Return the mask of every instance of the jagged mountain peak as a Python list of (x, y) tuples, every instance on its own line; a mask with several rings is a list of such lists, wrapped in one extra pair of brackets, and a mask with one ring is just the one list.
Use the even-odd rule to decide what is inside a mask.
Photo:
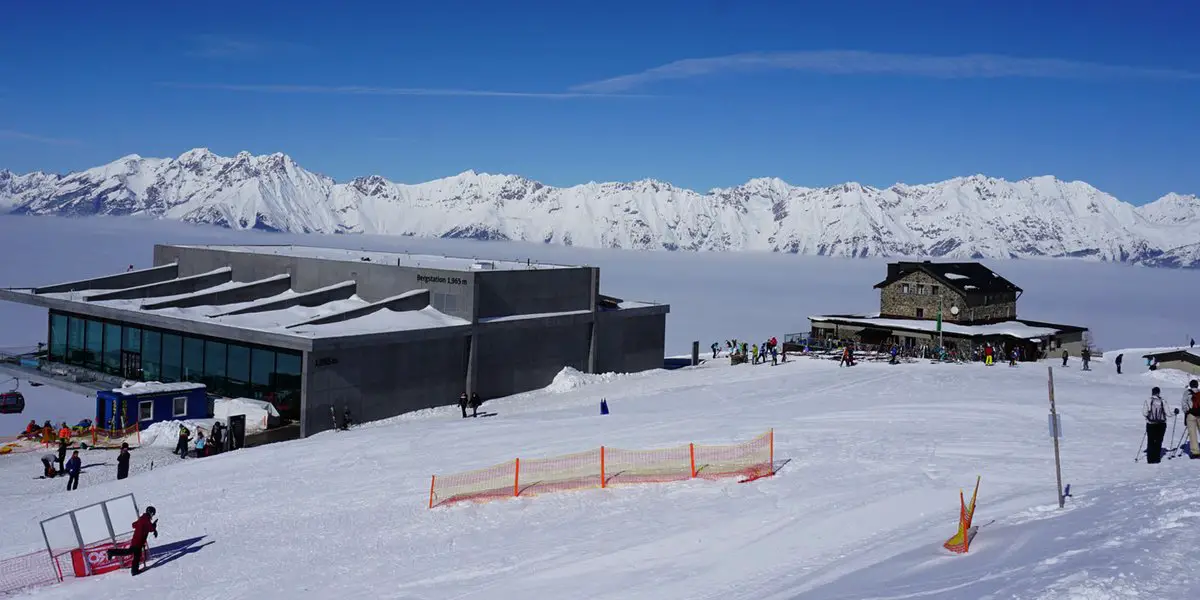
[(281, 151), (259, 156), (246, 151), (225, 158), (206, 148), (194, 148), (170, 160), (129, 155), (105, 165), (63, 176), (0, 172), (0, 211), (74, 216), (140, 214), (232, 227), (302, 232), (361, 233), (524, 240), (584, 246), (679, 250), (757, 250), (840, 256), (930, 256), (957, 259), (1068, 256), (1159, 265), (1200, 267), (1200, 199), (1174, 193), (1136, 209), (1082, 181), (1064, 181), (1048, 174), (1014, 181), (977, 174), (926, 184), (896, 183), (884, 189), (854, 182), (811, 188), (795, 186), (777, 177), (755, 177), (740, 185), (701, 193), (652, 178), (623, 182), (591, 182), (570, 187), (553, 187), (516, 175), (468, 171), (422, 183), (399, 184), (377, 175), (356, 178), (344, 184), (306, 170)]

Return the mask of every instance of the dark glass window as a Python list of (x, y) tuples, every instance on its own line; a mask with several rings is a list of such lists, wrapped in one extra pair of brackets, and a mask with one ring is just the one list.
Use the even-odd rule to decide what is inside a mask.
[(229, 387), (228, 394), (233, 397), (250, 397), (250, 388), (249, 390), (251, 353), (249, 348), (235, 344), (228, 344), (227, 378)]
[(272, 381), (275, 370), (275, 355), (273, 351), (254, 348), (252, 352), (251, 367), (251, 376), (250, 381), (254, 398), (263, 399), (272, 391)]
[(99, 369), (101, 365), (101, 357), (103, 349), (103, 345), (104, 327), (102, 321), (90, 320), (86, 320), (85, 331), (84, 365), (90, 368)]
[(122, 350), (137, 353), (141, 352), (141, 338), (142, 332), (140, 328), (128, 326), (123, 327), (123, 333)]
[(275, 404), (283, 419), (299, 420), (300, 414), (300, 401), (302, 366), (301, 355), (280, 351), (277, 355), (275, 385), (275, 391), (276, 395)]
[(182, 341), (179, 335), (163, 333), (162, 336), (162, 361), (161, 376), (160, 380), (164, 382), (176, 382), (181, 380), (182, 364)]
[(65, 361), (67, 355), (68, 341), (68, 316), (59, 314), (52, 314), (50, 318), (50, 336), (49, 358), (53, 361)]
[(182, 381), (196, 382), (201, 381), (204, 375), (204, 340), (190, 337), (183, 337), (183, 364)]
[(145, 330), (141, 344), (142, 350), (141, 364), (145, 380), (150, 381), (162, 381), (162, 333), (155, 331)]
[(104, 323), (104, 330), (103, 363), (103, 371), (112, 374), (120, 374), (121, 358), (122, 326), (118, 324)]
[(223, 395), (227, 394), (226, 364), (227, 344), (208, 340), (205, 344), (204, 376), (203, 381), (210, 392)]

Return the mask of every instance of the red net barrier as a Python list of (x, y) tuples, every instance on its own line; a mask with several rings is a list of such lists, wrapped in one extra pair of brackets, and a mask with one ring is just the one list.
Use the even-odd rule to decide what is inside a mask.
[(0, 559), (0, 595), (4, 595), (35, 587), (56, 583), (60, 580), (57, 561), (45, 551), (33, 553), (6, 559)]
[(630, 484), (661, 483), (697, 478), (714, 479), (725, 477), (741, 477), (749, 481), (774, 474), (773, 447), (773, 431), (769, 431), (741, 444), (711, 446), (692, 444), (670, 448), (649, 450), (606, 448), (555, 457), (532, 459), (518, 459), (491, 467), (467, 472), (431, 477), (428, 508), (463, 501), (483, 501), (502, 498)]

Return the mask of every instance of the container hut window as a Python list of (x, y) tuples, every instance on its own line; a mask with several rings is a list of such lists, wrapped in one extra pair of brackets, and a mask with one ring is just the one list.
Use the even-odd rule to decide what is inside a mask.
[(148, 400), (139, 402), (139, 421), (145, 421), (152, 420), (153, 416), (153, 402)]
[(178, 417), (186, 416), (187, 401), (187, 397), (177, 397), (173, 399), (173, 416)]

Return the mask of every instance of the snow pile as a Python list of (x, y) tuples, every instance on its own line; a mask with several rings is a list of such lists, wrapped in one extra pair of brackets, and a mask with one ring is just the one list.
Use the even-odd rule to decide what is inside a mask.
[(572, 367), (564, 367), (554, 378), (550, 384), (544, 388), (545, 391), (555, 393), (565, 393), (589, 385), (615, 381), (629, 376), (631, 374), (617, 373), (612, 372), (596, 374), (584, 373)]
[(155, 422), (140, 432), (142, 447), (166, 448), (173, 449), (178, 444), (179, 428), (182, 424), (189, 429), (191, 440), (195, 439), (198, 430), (203, 432), (207, 435), (215, 421), (214, 419), (199, 419), (195, 420)]
[(255, 433), (265, 430), (269, 424), (279, 419), (280, 415), (276, 408), (269, 402), (245, 398), (237, 398), (233, 399), (218, 399), (214, 401), (214, 419), (223, 421), (233, 415), (246, 415), (246, 434)]
[(585, 184), (558, 189), (520, 176), (468, 172), (411, 186), (367, 176), (342, 184), (302, 168), (285, 155), (254, 156), (246, 152), (226, 158), (198, 148), (173, 159), (124, 157), (107, 165), (63, 176), (0, 174), (0, 210), (39, 215), (143, 215), (243, 229), (332, 233), (363, 233), (450, 238), (519, 240), (598, 248), (693, 250), (760, 250), (843, 257), (943, 255), (959, 259), (1057, 256), (1195, 267), (1200, 253), (1200, 207), (1194, 197), (1172, 195), (1138, 208), (1082, 182), (1043, 177), (1012, 181), (978, 175), (922, 185), (897, 184), (884, 189), (850, 183), (821, 188), (796, 187), (778, 179), (752, 179), (741, 185), (702, 193), (653, 180)]

